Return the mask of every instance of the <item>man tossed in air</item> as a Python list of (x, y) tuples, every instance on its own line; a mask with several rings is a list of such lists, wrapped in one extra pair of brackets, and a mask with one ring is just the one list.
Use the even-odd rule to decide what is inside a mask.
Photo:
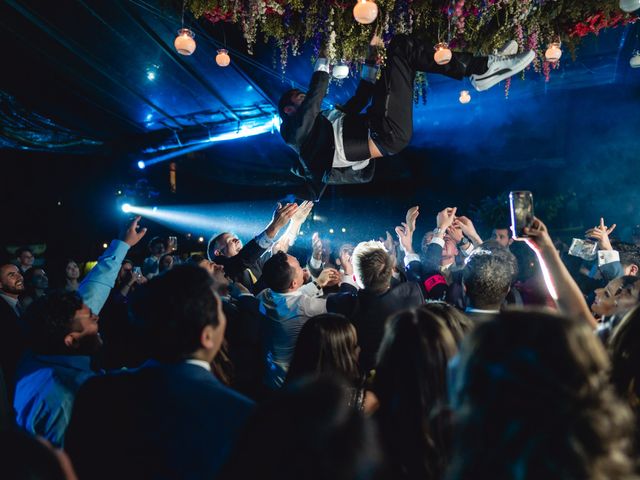
[[(281, 95), (278, 106), (282, 122), (280, 133), (287, 144), (295, 150), (299, 157), (299, 164), (293, 169), (296, 174), (306, 179), (317, 201), (328, 184), (366, 183), (372, 179), (374, 171), (374, 159), (399, 153), (410, 143), (413, 127), (413, 90), (416, 71), (442, 74), (459, 80), (469, 76), (473, 86), (480, 92), (521, 71), (529, 65), (536, 55), (533, 51), (517, 54), (517, 44), (510, 42), (499, 55), (477, 57), (465, 52), (454, 52), (451, 61), (445, 65), (435, 63), (431, 46), (405, 35), (396, 35), (387, 48), (387, 61), (377, 81), (378, 68), (370, 55), (362, 69), (361, 80), (354, 95), (345, 105), (329, 110), (320, 109), (330, 80), (328, 59), (321, 57), (317, 60), (307, 93), (294, 88)], [(381, 44), (380, 37), (373, 36), (370, 47)], [(368, 105), (366, 112), (361, 112)]]

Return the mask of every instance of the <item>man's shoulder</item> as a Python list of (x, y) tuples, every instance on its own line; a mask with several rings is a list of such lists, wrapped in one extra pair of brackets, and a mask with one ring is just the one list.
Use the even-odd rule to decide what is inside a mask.
[(389, 293), (400, 296), (407, 296), (411, 297), (416, 296), (422, 296), (422, 295), (419, 283), (408, 281), (406, 282), (402, 282), (398, 284), (391, 288)]

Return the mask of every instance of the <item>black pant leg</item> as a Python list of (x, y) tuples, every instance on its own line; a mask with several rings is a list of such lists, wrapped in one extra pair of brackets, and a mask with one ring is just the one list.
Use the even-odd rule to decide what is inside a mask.
[(434, 59), (434, 53), (432, 45), (404, 35), (397, 35), (391, 42), (388, 48), (387, 62), (380, 78), (376, 83), (372, 104), (367, 111), (371, 137), (384, 154), (395, 154), (405, 148), (411, 140), (413, 124), (413, 94), (415, 74), (419, 71), (444, 75), (459, 80), (474, 73), (483, 73), (486, 69), (486, 59), (477, 59), (471, 54), (454, 52), (451, 61), (445, 65), (438, 65)]

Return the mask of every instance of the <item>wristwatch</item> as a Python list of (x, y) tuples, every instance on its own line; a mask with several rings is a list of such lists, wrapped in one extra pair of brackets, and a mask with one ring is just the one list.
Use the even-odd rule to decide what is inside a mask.
[(433, 233), (434, 235), (438, 235), (444, 232), (444, 229), (440, 228), (441, 227), (436, 227), (435, 229), (434, 227)]
[(466, 247), (470, 242), (466, 237), (463, 237), (459, 243), (457, 244), (462, 247)]

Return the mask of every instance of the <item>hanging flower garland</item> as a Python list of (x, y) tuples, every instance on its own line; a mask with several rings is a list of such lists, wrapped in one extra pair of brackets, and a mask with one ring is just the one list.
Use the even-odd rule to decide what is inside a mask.
[[(354, 20), (352, 10), (356, 0), (187, 0), (188, 7), (196, 17), (203, 17), (213, 23), (224, 22), (236, 24), (242, 31), (250, 54), (260, 33), (265, 42), (274, 41), (280, 50), (280, 61), (284, 72), (289, 54), (297, 55), (302, 45), (310, 42), (316, 55), (324, 44), (332, 61), (342, 60), (353, 66), (363, 61), (372, 32), (380, 28), (386, 43), (397, 33), (416, 33), (433, 45), (441, 41), (447, 41), (452, 49), (470, 51), (477, 54), (489, 54), (512, 38), (517, 41), (521, 49), (532, 49), (538, 52), (533, 64), (534, 70), (548, 78), (551, 70), (559, 67), (557, 62), (548, 66), (544, 54), (549, 43), (558, 41), (574, 55), (576, 47), (583, 37), (611, 28), (634, 22), (638, 17), (621, 11), (617, 1), (587, 0), (376, 0), (379, 10), (378, 19), (372, 25), (361, 25)], [(417, 83), (417, 92), (426, 90), (422, 75)]]

